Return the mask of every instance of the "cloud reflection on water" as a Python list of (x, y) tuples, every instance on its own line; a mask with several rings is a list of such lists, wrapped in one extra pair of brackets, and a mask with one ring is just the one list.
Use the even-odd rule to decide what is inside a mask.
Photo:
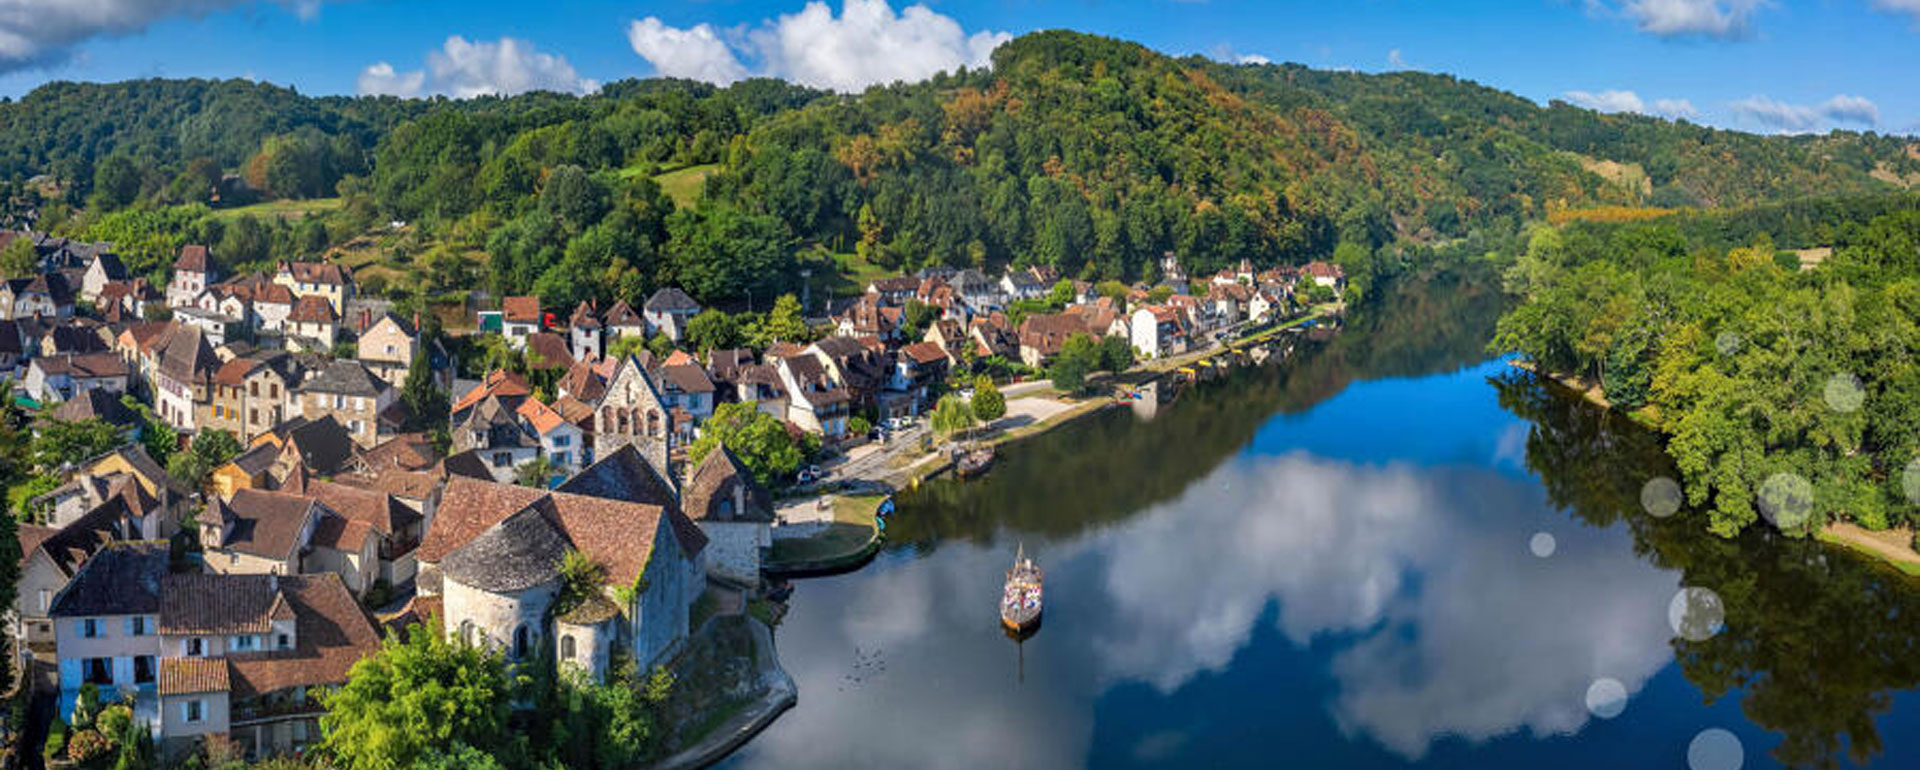
[[(1363, 466), (1296, 453), (1232, 461), (1177, 500), (1099, 537), (1110, 554), (1105, 583), (1112, 621), (1091, 639), (1103, 681), (1142, 680), (1171, 693), (1203, 671), (1222, 671), (1245, 643), (1269, 602), (1277, 601), (1279, 630), (1298, 646), (1325, 638), (1333, 641), (1334, 718), (1350, 735), (1364, 734), (1407, 758), (1419, 758), (1443, 735), (1479, 741), (1525, 729), (1539, 735), (1573, 733), (1588, 721), (1584, 695), (1595, 678), (1617, 678), (1632, 694), (1671, 659), (1665, 609), (1678, 579), (1636, 559), (1625, 531), (1598, 532), (1577, 527), (1556, 513), (1544, 517), (1538, 487), (1480, 469)], [(1559, 543), (1551, 558), (1537, 559), (1527, 549), (1527, 535), (1545, 522)]]

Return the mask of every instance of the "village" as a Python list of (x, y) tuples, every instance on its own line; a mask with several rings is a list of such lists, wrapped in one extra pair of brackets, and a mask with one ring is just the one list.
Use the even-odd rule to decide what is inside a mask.
[[(706, 309), (677, 287), (660, 288), (636, 308), (624, 301), (553, 308), (536, 296), (505, 296), (473, 314), (470, 327), (433, 335), (382, 299), (358, 294), (352, 269), (326, 261), (284, 262), (269, 271), (227, 276), (207, 246), (181, 247), (164, 287), (127, 274), (111, 247), (10, 230), (0, 240), (32, 239), (40, 272), (0, 283), (0, 371), (39, 436), (102, 423), (112, 431), (111, 449), (45, 468), (18, 527), (23, 555), (12, 629), (21, 681), (49, 703), (53, 734), (111, 704), (125, 703), (170, 757), (190, 754), (217, 740), (252, 758), (299, 752), (320, 739), (318, 692), (345, 683), (353, 663), (378, 651), (383, 636), (418, 629), (499, 651), (511, 663), (611, 677), (627, 662), (645, 670), (686, 660), (715, 612), (741, 614), (776, 594), (777, 553), (836, 556), (805, 542), (822, 528), (804, 512), (851, 509), (867, 526), (901, 469), (932, 468), (943, 453), (924, 424), (940, 402), (999, 384), (1044, 421), (1092, 389), (1056, 387), (1044, 376), (1076, 339), (1113, 340), (1132, 356), (1113, 370), (1188, 360), (1246, 331), (1298, 316), (1345, 291), (1343, 271), (1325, 262), (1256, 272), (1249, 263), (1191, 280), (1168, 253), (1158, 284), (1108, 287), (1063, 278), (1047, 267), (1011, 268), (995, 279), (979, 270), (939, 268), (869, 282), (861, 294), (824, 301), (803, 336), (754, 348), (696, 349), (688, 330)], [(801, 467), (773, 473), (714, 427), (744, 415), (773, 420), (806, 455)], [(791, 681), (775, 674), (740, 688), (763, 703), (741, 719), (769, 721), (794, 699)], [(563, 596), (565, 560), (586, 557), (604, 590), (584, 600)], [(463, 367), (457, 351), (517, 351), (516, 366)], [(408, 392), (439, 392), (445, 413), (420, 414)], [(184, 454), (205, 464), (190, 479), (154, 451)]]

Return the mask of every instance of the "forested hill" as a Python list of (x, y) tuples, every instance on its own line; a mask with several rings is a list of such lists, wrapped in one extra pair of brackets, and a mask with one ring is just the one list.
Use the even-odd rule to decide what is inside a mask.
[[(706, 180), (677, 203), (700, 202), (687, 244), (776, 242), (858, 253), (880, 267), (1033, 261), (1054, 264), (1070, 275), (1151, 279), (1158, 254), (1175, 250), (1193, 271), (1210, 270), (1246, 255), (1267, 264), (1325, 256), (1343, 241), (1370, 249), (1399, 241), (1435, 242), (1485, 226), (1509, 232), (1521, 221), (1592, 207), (1723, 207), (1796, 198), (1880, 193), (1920, 180), (1920, 152), (1907, 139), (1848, 133), (1811, 137), (1765, 137), (1531, 101), (1444, 75), (1331, 73), (1292, 65), (1245, 66), (1161, 55), (1137, 44), (1070, 32), (1041, 32), (1015, 39), (995, 52), (992, 66), (842, 97), (761, 79), (721, 89), (682, 81), (621, 81), (588, 98), (545, 94), (464, 101), (302, 96), (288, 89), (239, 81), (143, 81), (105, 85), (52, 84), (0, 109), (0, 179), (47, 173), (71, 182), (64, 195), (96, 209), (187, 202), (213, 171), (240, 172), (275, 197), (348, 196), (348, 209), (417, 223), (440, 232), (480, 232), (516, 222), (509, 279), (543, 275), (609, 208), (589, 204), (590, 219), (537, 227), (530, 217), (553, 215), (540, 201), (556, 169), (575, 165), (594, 178), (614, 210), (630, 203), (637, 219), (620, 221), (646, 281), (685, 280), (665, 254), (670, 228), (647, 179), (672, 169), (697, 168)], [(778, 261), (745, 261), (754, 269), (698, 277), (702, 294), (719, 295), (781, 278)]]

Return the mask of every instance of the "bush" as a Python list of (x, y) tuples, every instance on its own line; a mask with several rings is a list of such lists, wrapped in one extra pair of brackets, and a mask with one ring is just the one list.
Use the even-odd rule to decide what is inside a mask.
[(67, 723), (63, 720), (55, 718), (50, 725), (47, 738), (43, 750), (43, 757), (50, 761), (59, 757), (65, 752), (67, 746), (69, 729)]
[(848, 429), (851, 434), (855, 436), (867, 436), (873, 429), (872, 423), (866, 417), (856, 415), (849, 420)]
[(68, 744), (68, 757), (77, 762), (86, 763), (102, 757), (112, 750), (112, 745), (105, 736), (94, 730), (83, 730), (74, 734)]

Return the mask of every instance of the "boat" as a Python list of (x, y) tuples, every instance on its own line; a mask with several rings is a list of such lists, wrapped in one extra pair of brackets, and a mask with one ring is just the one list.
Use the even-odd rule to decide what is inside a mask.
[(1037, 627), (1041, 619), (1043, 609), (1042, 598), (1043, 571), (1029, 558), (1024, 555), (1024, 545), (1018, 551), (1012, 568), (1008, 570), (1000, 607), (1001, 620), (1004, 628), (1017, 635)]
[(982, 474), (990, 468), (995, 456), (994, 449), (990, 446), (971, 449), (966, 451), (955, 458), (955, 474), (962, 479), (969, 479)]

